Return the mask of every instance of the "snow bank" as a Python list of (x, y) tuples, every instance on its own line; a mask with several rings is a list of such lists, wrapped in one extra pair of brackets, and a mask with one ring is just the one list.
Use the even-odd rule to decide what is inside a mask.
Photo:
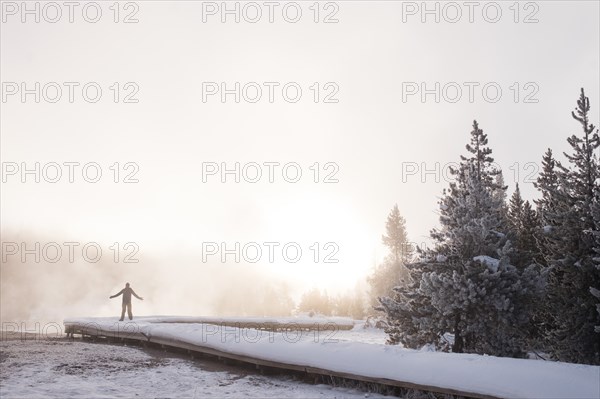
[(341, 317), (331, 317), (302, 315), (293, 317), (281, 317), (277, 318), (269, 317), (203, 317), (181, 316), (162, 316), (146, 317), (142, 319), (146, 322), (157, 323), (201, 323), (210, 324), (233, 325), (238, 324), (242, 325), (257, 324), (271, 326), (288, 326), (292, 327), (295, 325), (312, 325), (325, 327), (329, 325), (336, 326), (342, 329), (350, 329), (354, 327), (354, 322), (351, 318)]
[(92, 325), (106, 331), (124, 331), (126, 325), (152, 340), (160, 338), (177, 341), (253, 358), (364, 376), (387, 379), (504, 398), (578, 398), (600, 398), (600, 367), (536, 360), (502, 358), (469, 354), (455, 354), (415, 351), (393, 346), (335, 339), (335, 331), (317, 331), (301, 333), (289, 331), (278, 332), (233, 328), (200, 323), (178, 323), (154, 322), (152, 318), (139, 318), (134, 322), (116, 322), (116, 318), (82, 318), (65, 320), (65, 325)]

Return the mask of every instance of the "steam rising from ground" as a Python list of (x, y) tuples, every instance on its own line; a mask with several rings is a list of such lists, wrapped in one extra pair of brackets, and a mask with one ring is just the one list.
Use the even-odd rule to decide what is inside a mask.
[[(291, 284), (277, 280), (256, 267), (240, 264), (213, 264), (201, 263), (201, 256), (177, 254), (168, 257), (144, 255), (141, 251), (137, 256), (139, 263), (115, 263), (108, 245), (101, 245), (104, 254), (97, 263), (90, 263), (83, 258), (80, 250), (75, 250), (72, 263), (65, 254), (55, 263), (49, 263), (42, 258), (37, 264), (33, 255), (28, 255), (23, 263), (20, 254), (8, 255), (3, 252), (0, 273), (0, 322), (61, 323), (65, 317), (86, 316), (119, 316), (121, 308), (121, 298), (109, 299), (110, 295), (116, 294), (128, 281), (139, 296), (143, 296), (144, 302), (133, 298), (133, 315), (165, 314), (172, 315), (195, 315), (280, 316), (289, 315), (293, 306)], [(2, 242), (26, 243), (28, 249), (34, 248), (36, 243), (76, 241), (67, 239), (61, 240), (33, 234), (20, 234), (10, 231), (2, 231)]]

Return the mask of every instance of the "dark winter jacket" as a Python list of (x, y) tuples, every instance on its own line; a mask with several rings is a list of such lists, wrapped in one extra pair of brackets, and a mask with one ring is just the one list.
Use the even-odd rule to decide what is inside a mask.
[(134, 292), (132, 288), (128, 287), (127, 287), (123, 289), (118, 293), (110, 297), (112, 298), (116, 297), (122, 294), (123, 296), (123, 303), (131, 303), (131, 297), (132, 295), (136, 297), (138, 299), (142, 299)]

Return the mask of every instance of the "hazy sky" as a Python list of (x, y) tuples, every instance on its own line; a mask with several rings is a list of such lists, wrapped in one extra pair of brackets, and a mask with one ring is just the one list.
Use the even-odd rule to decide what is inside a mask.
[[(350, 288), (383, 256), (380, 239), (388, 212), (396, 202), (405, 218), (412, 242), (426, 242), (429, 230), (437, 225), (436, 202), (447, 182), (434, 172), (422, 177), (420, 171), (460, 160), (474, 119), (484, 128), (511, 193), (517, 180), (526, 198), (536, 197), (530, 181), (547, 146), (559, 153), (567, 149), (566, 136), (580, 131), (570, 116), (582, 86), (591, 100), (593, 123), (600, 120), (599, 2), (595, 1), (476, 2), (471, 10), (462, 3), (427, 2), (429, 9), (439, 8), (439, 24), (433, 14), (423, 14), (422, 2), (360, 1), (272, 3), (274, 23), (269, 23), (269, 5), (239, 2), (240, 23), (233, 14), (222, 14), (222, 2), (146, 1), (120, 3), (117, 24), (113, 2), (77, 3), (70, 24), (68, 7), (39, 2), (39, 24), (33, 14), (24, 14), (20, 2), (2, 2), (1, 51), (1, 156), (3, 167), (1, 216), (3, 233), (39, 235), (57, 241), (99, 242), (106, 249), (113, 243), (136, 242), (141, 257), (164, 259), (159, 269), (169, 272), (169, 256), (198, 260), (204, 242), (249, 243), (278, 242), (273, 263), (264, 251), (260, 262), (247, 265), (247, 270), (267, 271), (297, 281), (300, 287)], [(203, 165), (233, 168), (237, 161), (249, 179), (255, 178), (255, 163), (261, 165), (262, 177), (258, 183), (234, 182), (234, 175), (203, 176)], [(37, 161), (51, 179), (55, 174), (54, 161), (63, 167), (59, 183), (34, 182), (34, 175), (11, 174), (13, 166), (33, 168)], [(304, 251), (300, 262), (282, 261), (281, 246), (295, 241)], [(99, 183), (87, 183), (82, 176), (82, 165), (95, 161), (103, 173)], [(230, 90), (240, 83), (240, 103), (230, 93), (221, 101), (221, 82)], [(408, 89), (434, 89), (439, 81), (439, 104), (432, 91), (422, 100), (420, 91), (412, 96)], [(65, 162), (79, 162), (71, 184)], [(21, 98), (23, 88), (35, 91), (35, 82), (40, 83), (38, 104), (33, 93)], [(322, 261), (337, 247), (336, 264)], [(303, 174), (298, 183), (286, 182), (296, 176), (296, 163)], [(115, 162), (119, 162), (119, 183), (113, 183)], [(314, 260), (313, 242), (319, 242), (319, 262)], [(269, 163), (275, 161), (273, 183), (269, 182)], [(131, 171), (139, 183), (122, 182)], [(101, 87), (102, 96), (94, 104), (95, 87)], [(298, 7), (303, 12), (297, 23), (286, 22), (295, 18)], [(496, 88), (503, 90), (500, 100), (493, 102)], [(303, 92), (298, 101), (292, 102), (298, 86)], [(97, 7), (103, 11), (97, 23), (93, 21)], [(252, 104), (258, 86), (263, 96)], [(59, 87), (63, 96), (52, 104)], [(257, 8), (263, 16), (253, 24)], [(69, 102), (69, 87), (73, 87), (73, 103)], [(127, 95), (138, 102), (124, 104)], [(208, 263), (221, 263), (215, 254)], [(269, 86), (273, 89), (273, 102), (269, 102)], [(457, 86), (463, 95), (455, 102)], [(126, 16), (138, 23), (122, 23)], [(469, 87), (473, 88), (473, 101), (469, 101)]]

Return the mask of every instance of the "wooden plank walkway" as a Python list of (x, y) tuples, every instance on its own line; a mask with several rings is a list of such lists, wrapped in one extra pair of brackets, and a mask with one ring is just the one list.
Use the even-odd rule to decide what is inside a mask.
[(352, 374), (332, 370), (317, 368), (305, 365), (292, 364), (273, 361), (232, 353), (197, 344), (193, 344), (180, 340), (161, 337), (150, 337), (138, 331), (119, 331), (104, 329), (93, 323), (76, 323), (70, 322), (65, 324), (65, 331), (69, 337), (77, 334), (83, 337), (90, 337), (125, 342), (136, 342), (145, 346), (152, 345), (167, 349), (171, 348), (183, 350), (190, 354), (208, 355), (219, 360), (229, 360), (239, 363), (252, 366), (261, 371), (265, 369), (274, 370), (281, 373), (292, 373), (320, 377), (320, 381), (325, 382), (337, 379), (351, 382), (357, 385), (364, 383), (376, 386), (392, 388), (393, 391), (403, 394), (415, 390), (433, 393), (438, 397), (448, 396), (483, 399), (500, 399), (496, 397), (441, 387), (416, 384), (410, 382)]

